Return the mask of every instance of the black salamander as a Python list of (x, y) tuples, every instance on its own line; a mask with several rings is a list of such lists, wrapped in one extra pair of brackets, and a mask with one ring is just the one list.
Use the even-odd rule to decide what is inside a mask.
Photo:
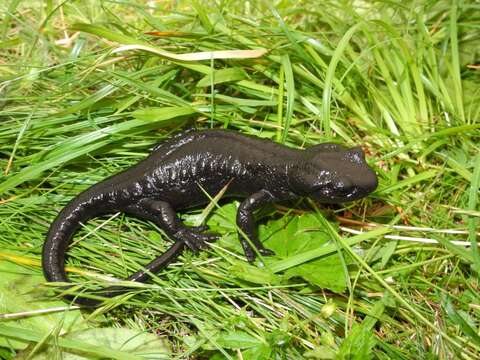
[[(206, 226), (188, 227), (177, 217), (176, 211), (208, 203), (209, 199), (205, 192), (213, 196), (228, 184), (225, 195), (242, 198), (237, 214), (237, 225), (250, 241), (239, 233), (240, 240), (248, 261), (254, 261), (257, 252), (264, 256), (273, 255), (272, 251), (264, 247), (257, 237), (253, 211), (268, 203), (305, 197), (309, 197), (321, 203), (340, 203), (355, 200), (367, 195), (377, 187), (377, 178), (375, 173), (366, 163), (363, 151), (358, 147), (350, 149), (331, 143), (321, 144), (302, 150), (287, 147), (269, 140), (225, 130), (187, 131), (162, 142), (156, 146), (148, 157), (132, 167), (94, 185), (77, 196), (61, 211), (51, 225), (43, 248), (42, 263), (45, 278), (51, 282), (68, 282), (65, 270), (65, 254), (74, 234), (82, 223), (102, 215), (121, 212), (156, 223), (174, 242), (172, 247), (141, 270), (130, 276), (127, 280), (144, 282), (150, 278), (150, 274), (160, 271), (179, 255), (185, 246), (196, 252), (207, 247), (207, 242), (215, 240), (218, 235), (205, 233)], [(66, 298), (85, 305), (97, 305), (99, 301), (86, 298), (66, 296)], [(119, 287), (113, 287), (103, 291), (102, 296), (113, 296), (122, 291)]]

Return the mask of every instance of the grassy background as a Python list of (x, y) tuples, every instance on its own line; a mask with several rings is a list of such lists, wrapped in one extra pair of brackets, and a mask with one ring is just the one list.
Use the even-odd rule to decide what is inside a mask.
[[(7, 0), (0, 3), (0, 167), (2, 171), (0, 189), (0, 357), (54, 358), (79, 356), (123, 358), (200, 358), (435, 359), (478, 358), (480, 351), (479, 251), (478, 240), (480, 161), (480, 89), (480, 5), (473, 1), (323, 1), (322, 5), (309, 1), (210, 2)], [(81, 190), (145, 157), (155, 143), (185, 128), (227, 128), (272, 139), (298, 148), (326, 141), (362, 146), (380, 178), (380, 188), (368, 198), (351, 204), (318, 208), (309, 201), (273, 206), (259, 212), (261, 239), (279, 255), (254, 266), (245, 263), (234, 231), (235, 202), (220, 202), (207, 219), (211, 229), (224, 235), (211, 249), (197, 256), (187, 253), (149, 284), (133, 286), (128, 294), (111, 300), (95, 312), (81, 311), (57, 299), (41, 275), (40, 252), (48, 226), (60, 209)], [(80, 282), (75, 292), (127, 277), (169, 246), (162, 233), (152, 225), (119, 214), (88, 223), (76, 237), (69, 259), (69, 275)], [(139, 50), (111, 53), (122, 44), (146, 45), (177, 54), (214, 50), (266, 48), (270, 51), (261, 58), (184, 62)], [(202, 219), (201, 209), (184, 214), (185, 221), (198, 224)]]

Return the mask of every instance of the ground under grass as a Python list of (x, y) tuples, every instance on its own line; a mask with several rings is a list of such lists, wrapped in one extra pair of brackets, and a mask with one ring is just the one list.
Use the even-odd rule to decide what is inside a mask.
[[(480, 114), (480, 5), (473, 1), (280, 1), (212, 2), (5, 0), (0, 5), (0, 259), (0, 358), (94, 358), (137, 359), (141, 358), (330, 359), (474, 359), (480, 356), (479, 250)], [(81, 190), (143, 159), (157, 142), (187, 128), (226, 128), (301, 148), (327, 141), (361, 146), (379, 177), (379, 188), (366, 199), (345, 205), (319, 206), (307, 200), (264, 208), (258, 214), (261, 240), (278, 255), (252, 265), (246, 262), (237, 239), (235, 224), (236, 201), (222, 201), (207, 210), (197, 208), (182, 215), (190, 224), (206, 223), (223, 237), (200, 255), (187, 253), (147, 285), (127, 284), (131, 290), (94, 311), (70, 306), (43, 279), (39, 257), (47, 229), (59, 210)], [(68, 258), (68, 272), (78, 286), (70, 291), (77, 293), (125, 278), (170, 246), (167, 238), (151, 224), (118, 214), (87, 223), (76, 236)], [(258, 49), (260, 57), (211, 59), (186, 61), (177, 55), (207, 51)]]

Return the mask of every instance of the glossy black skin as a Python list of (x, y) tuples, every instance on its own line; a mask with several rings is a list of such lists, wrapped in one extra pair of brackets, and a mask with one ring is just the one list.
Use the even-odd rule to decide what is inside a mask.
[[(80, 224), (103, 214), (122, 212), (153, 222), (163, 230), (175, 243), (168, 251), (129, 278), (134, 281), (146, 281), (151, 273), (157, 272), (178, 256), (185, 246), (194, 251), (207, 247), (207, 242), (215, 240), (218, 236), (204, 233), (205, 227), (187, 227), (176, 215), (175, 211), (208, 203), (209, 199), (204, 192), (214, 196), (228, 184), (225, 195), (243, 198), (237, 213), (237, 225), (250, 240), (239, 234), (240, 240), (248, 261), (254, 261), (256, 254), (250, 243), (263, 255), (270, 255), (274, 253), (263, 247), (257, 236), (253, 212), (264, 204), (307, 196), (321, 203), (341, 203), (361, 198), (373, 191), (377, 185), (377, 178), (373, 170), (366, 164), (361, 148), (346, 149), (339, 145), (329, 143), (317, 145), (304, 150), (293, 149), (268, 140), (224, 130), (203, 130), (182, 133), (157, 145), (148, 157), (134, 166), (93, 186), (77, 196), (61, 211), (51, 226), (44, 244), (42, 261), (44, 274), (47, 280), (53, 282), (68, 282), (64, 267), (66, 249)], [(88, 299), (76, 298), (77, 303), (89, 304)], [(106, 291), (101, 294), (107, 296), (115, 295), (115, 291)]]

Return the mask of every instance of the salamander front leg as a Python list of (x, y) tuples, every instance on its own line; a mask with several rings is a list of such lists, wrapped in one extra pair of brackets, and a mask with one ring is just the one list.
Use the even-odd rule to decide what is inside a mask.
[(215, 241), (219, 236), (215, 234), (206, 234), (200, 233), (207, 229), (207, 226), (190, 227), (186, 226), (177, 216), (175, 211), (168, 202), (150, 199), (143, 199), (133, 208), (128, 211), (132, 213), (149, 219), (155, 223), (164, 230), (167, 235), (176, 241), (183, 241), (192, 251), (196, 252), (202, 249), (208, 248), (207, 242)]
[[(274, 255), (273, 251), (265, 248), (258, 238), (257, 231), (257, 227), (254, 219), (253, 212), (260, 207), (274, 200), (272, 195), (266, 191), (263, 190), (253, 194), (244, 200), (240, 205), (238, 209), (236, 222), (238, 226), (242, 231), (250, 240), (257, 249), (260, 254), (265, 256)], [(251, 262), (255, 259), (256, 254), (245, 237), (240, 233), (239, 235), (241, 243), (248, 261)]]

